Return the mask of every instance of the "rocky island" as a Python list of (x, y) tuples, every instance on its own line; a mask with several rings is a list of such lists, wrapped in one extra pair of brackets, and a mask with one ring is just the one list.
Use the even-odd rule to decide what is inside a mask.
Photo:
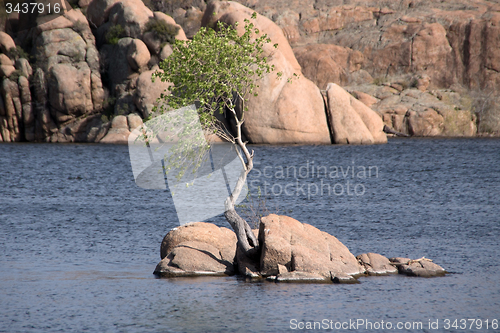
[(254, 230), (261, 245), (260, 252), (253, 259), (241, 253), (237, 244), (236, 236), (232, 230), (209, 223), (198, 222), (187, 224), (171, 230), (163, 239), (160, 253), (162, 259), (153, 273), (161, 277), (203, 276), (210, 275), (231, 275), (238, 274), (251, 279), (267, 278), (267, 280), (280, 282), (357, 283), (360, 276), (399, 274), (422, 277), (432, 277), (443, 276), (447, 273), (442, 267), (425, 258), (414, 260), (407, 258), (387, 258), (377, 253), (367, 253), (355, 256), (337, 238), (310, 225), (286, 216), (271, 214), (261, 219), (258, 230)]

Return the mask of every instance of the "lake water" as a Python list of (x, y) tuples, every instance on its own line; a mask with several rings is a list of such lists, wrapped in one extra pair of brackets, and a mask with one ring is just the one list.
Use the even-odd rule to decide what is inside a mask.
[[(499, 331), (500, 307), (500, 139), (391, 139), (387, 145), (365, 146), (254, 146), (256, 167), (249, 180), (250, 188), (259, 186), (270, 210), (286, 214), (334, 235), (356, 255), (366, 252), (377, 252), (386, 256), (429, 257), (452, 273), (444, 277), (427, 279), (400, 276), (364, 277), (355, 285), (313, 284), (282, 284), (264, 281), (249, 282), (237, 277), (158, 279), (152, 273), (160, 259), (159, 250), (162, 237), (179, 222), (167, 191), (140, 189), (134, 182), (127, 147), (110, 145), (0, 144), (0, 332), (269, 332), (298, 331), (309, 322), (321, 322), (325, 331), (335, 331), (343, 325), (349, 331), (388, 331), (387, 322), (396, 331), (429, 332), (478, 330), (490, 332)], [(210, 220), (221, 226), (228, 225), (220, 215)], [(460, 319), (471, 319), (464, 330)], [(351, 320), (360, 326), (346, 326)]]

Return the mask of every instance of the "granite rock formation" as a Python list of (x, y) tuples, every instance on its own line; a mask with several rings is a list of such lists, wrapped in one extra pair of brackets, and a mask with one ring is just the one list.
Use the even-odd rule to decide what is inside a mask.
[(257, 258), (249, 258), (238, 249), (236, 235), (231, 230), (208, 223), (196, 222), (172, 229), (164, 238), (161, 245), (161, 260), (153, 273), (161, 277), (220, 275), (230, 275), (237, 274), (252, 279), (266, 278), (271, 281), (282, 282), (321, 283), (357, 283), (360, 276), (383, 275), (398, 273), (411, 276), (428, 277), (440, 276), (447, 274), (445, 270), (428, 259), (423, 258), (415, 260), (403, 258), (387, 258), (377, 253), (365, 253), (356, 257), (335, 237), (308, 224), (300, 222), (290, 217), (272, 214), (261, 218), (259, 229), (253, 231), (258, 236), (261, 247)]
[(147, 8), (141, 0), (94, 0), (89, 2), (81, 2), (82, 8), (63, 7), (59, 16), (22, 14), (8, 18), (6, 26), (9, 33), (0, 32), (0, 72), (1, 76), (0, 141), (69, 142), (96, 142), (123, 143), (127, 141), (125, 136), (130, 130), (129, 124), (122, 125), (124, 116), (128, 119), (134, 115), (146, 116), (153, 107), (165, 84), (151, 92), (152, 83), (140, 75), (146, 71), (149, 78), (157, 63), (169, 54), (170, 44), (155, 32), (155, 24), (169, 25), (176, 34), (170, 38), (186, 39), (185, 34), (172, 18), (160, 12), (156, 13)]
[[(252, 143), (330, 143), (350, 141), (334, 139), (343, 128), (335, 128), (331, 113), (321, 97), (330, 82), (341, 86), (378, 115), (385, 125), (398, 132), (415, 136), (468, 136), (500, 134), (500, 57), (496, 51), (500, 46), (500, 5), (489, 0), (449, 1), (407, 0), (396, 2), (378, 0), (278, 1), (240, 0), (236, 2), (212, 2), (209, 6), (203, 0), (152, 0), (144, 2), (139, 0), (81, 0), (70, 5), (64, 2), (60, 16), (15, 13), (0, 17), (0, 141), (73, 142), (99, 142), (111, 127), (112, 118), (121, 115), (136, 114), (142, 117), (149, 115), (159, 95), (169, 84), (152, 85), (148, 78), (158, 63), (172, 53), (171, 42), (175, 39), (185, 40), (193, 36), (202, 25), (212, 25), (218, 20), (232, 24), (258, 11), (257, 26), (280, 46), (266, 51), (277, 70), (285, 73), (281, 81), (268, 74), (260, 84), (259, 98), (252, 98), (243, 134)], [(352, 142), (377, 143), (385, 140), (365, 137)], [(165, 26), (169, 36), (159, 33)], [(359, 134), (350, 133), (343, 138)]]

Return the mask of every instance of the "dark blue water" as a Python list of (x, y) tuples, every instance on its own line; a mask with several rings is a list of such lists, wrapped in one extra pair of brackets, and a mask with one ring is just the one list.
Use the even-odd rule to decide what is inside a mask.
[[(126, 146), (34, 144), (0, 144), (0, 332), (282, 332), (309, 322), (347, 323), (358, 320), (369, 321), (375, 328), (360, 325), (350, 331), (373, 331), (381, 323), (416, 325), (411, 332), (474, 331), (482, 323), (481, 331), (500, 331), (491, 326), (500, 315), (500, 140), (394, 140), (379, 146), (256, 146), (256, 169), (251, 174), (249, 187), (260, 188), (267, 207), (313, 225), (336, 236), (356, 255), (365, 252), (377, 252), (387, 256), (429, 257), (452, 273), (443, 278), (423, 279), (398, 276), (361, 278), (358, 285), (277, 284), (269, 282), (248, 282), (235, 277), (220, 278), (158, 279), (151, 274), (158, 262), (161, 239), (169, 230), (179, 224), (168, 192), (141, 189), (135, 185)], [(463, 330), (459, 319), (478, 319)], [(438, 330), (429, 330), (429, 320), (438, 322)], [(222, 216), (211, 221), (226, 226)]]

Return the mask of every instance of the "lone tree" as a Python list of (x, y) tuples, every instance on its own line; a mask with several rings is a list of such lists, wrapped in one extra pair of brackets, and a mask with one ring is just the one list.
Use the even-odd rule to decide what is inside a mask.
[[(272, 41), (265, 33), (260, 36), (260, 32), (251, 21), (245, 18), (244, 33), (239, 35), (236, 29), (231, 26), (218, 22), (215, 30), (202, 27), (191, 41), (176, 41), (173, 47), (173, 53), (159, 64), (160, 70), (153, 73), (153, 82), (156, 78), (174, 84), (168, 88), (170, 94), (162, 94), (161, 98), (165, 101), (169, 108), (174, 109), (194, 104), (198, 105), (198, 115), (203, 129), (224, 139), (239, 147), (236, 151), (243, 167), (234, 189), (225, 201), (225, 217), (237, 235), (239, 248), (249, 255), (256, 254), (259, 244), (249, 225), (235, 210), (235, 203), (243, 188), (248, 174), (253, 168), (254, 151), (248, 151), (247, 143), (242, 140), (241, 126), (244, 122), (244, 115), (247, 110), (246, 103), (251, 95), (257, 96), (258, 80), (265, 74), (274, 70), (274, 65), (269, 65), (263, 47)], [(234, 121), (235, 133), (231, 133), (216, 117), (217, 113), (223, 114), (227, 112)], [(161, 113), (168, 112), (164, 104), (156, 110)], [(191, 156), (187, 159), (199, 161), (199, 157)], [(207, 153), (202, 148), (197, 154)], [(257, 13), (253, 13), (251, 19), (256, 19)], [(278, 78), (283, 74), (278, 71)], [(179, 159), (185, 162), (187, 158)]]

